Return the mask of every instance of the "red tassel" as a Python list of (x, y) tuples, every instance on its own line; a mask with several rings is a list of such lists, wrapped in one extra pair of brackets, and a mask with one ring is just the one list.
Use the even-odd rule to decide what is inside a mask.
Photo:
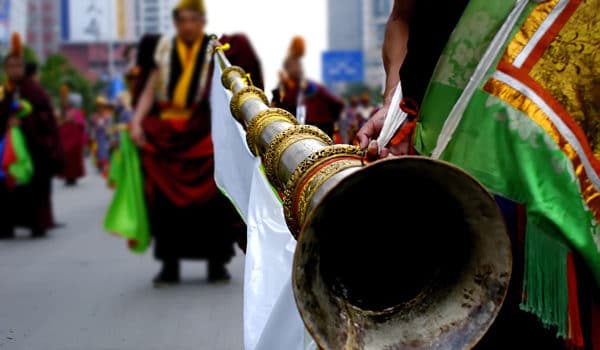
[(582, 332), (578, 295), (578, 291), (576, 271), (575, 265), (572, 253), (567, 254), (568, 295), (568, 318), (569, 326), (568, 324), (567, 346), (570, 350), (577, 350), (584, 348), (583, 330)]
[(397, 132), (390, 142), (390, 146), (395, 146), (408, 139), (410, 141), (409, 154), (411, 155), (415, 155), (416, 151), (414, 148), (414, 143), (415, 131), (418, 121), (419, 107), (417, 103), (413, 99), (409, 98), (404, 98), (400, 104), (400, 109), (409, 115), (408, 119), (404, 126)]
[(595, 301), (592, 302), (591, 319), (591, 325), (592, 329), (591, 334), (592, 338), (591, 343), (592, 341), (592, 347), (591, 345), (592, 350), (600, 350), (600, 305)]
[(411, 121), (409, 121), (401, 128), (390, 142), (390, 146), (395, 146), (399, 144), (409, 137), (412, 139), (412, 135), (417, 123), (417, 118), (415, 118)]
[(11, 176), (10, 171), (10, 166), (18, 160), (11, 139), (11, 135), (10, 130), (6, 133), (5, 146), (4, 153), (1, 158), (0, 161), (2, 168), (6, 175), (6, 180), (7, 187), (12, 189), (17, 185), (15, 179)]

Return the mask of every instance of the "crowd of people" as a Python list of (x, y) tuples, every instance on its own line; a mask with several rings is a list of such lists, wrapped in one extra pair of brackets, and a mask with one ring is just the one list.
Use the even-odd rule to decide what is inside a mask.
[[(154, 281), (157, 286), (178, 283), (180, 259), (205, 259), (209, 262), (208, 275), (211, 281), (228, 280), (230, 276), (225, 266), (234, 255), (234, 243), (245, 249), (245, 225), (227, 199), (218, 191), (213, 178), (213, 154), (210, 133), (210, 86), (213, 64), (206, 56), (209, 37), (205, 31), (204, 2), (182, 0), (174, 10), (173, 19), (177, 32), (176, 36), (145, 35), (136, 46), (137, 58), (123, 73), (126, 89), (112, 99), (104, 95), (97, 96), (91, 111), (85, 111), (83, 95), (67, 84), (62, 85), (56, 104), (40, 84), (36, 65), (26, 61), (18, 36), (13, 41), (11, 51), (3, 63), (8, 80), (4, 87), (1, 103), (0, 136), (4, 137), (13, 126), (23, 132), (34, 169), (32, 179), (18, 183), (9, 184), (10, 172), (7, 164), (5, 181), (0, 181), (0, 207), (3, 213), (16, 213), (0, 217), (0, 238), (15, 238), (15, 228), (24, 227), (30, 229), (34, 237), (45, 237), (48, 231), (58, 226), (54, 218), (51, 199), (52, 179), (57, 177), (68, 187), (74, 187), (86, 174), (86, 156), (97, 174), (107, 179), (108, 188), (113, 184), (108, 178), (111, 171), (111, 160), (119, 146), (120, 131), (129, 128), (132, 139), (139, 148), (144, 177), (144, 191), (156, 257), (163, 265)], [(368, 91), (361, 97), (353, 96), (346, 102), (323, 85), (305, 76), (302, 63), (305, 50), (304, 38), (298, 36), (293, 38), (280, 72), (280, 81), (272, 93), (271, 106), (282, 108), (297, 116), (300, 123), (317, 126), (339, 143), (357, 143), (356, 133), (376, 108), (371, 102)], [(242, 33), (224, 34), (218, 39), (222, 44), (229, 43), (231, 48), (226, 54), (233, 64), (240, 65), (250, 73), (255, 86), (264, 89), (261, 63), (248, 37)], [(17, 100), (32, 104), (32, 112), (26, 118), (18, 118), (13, 106)]]

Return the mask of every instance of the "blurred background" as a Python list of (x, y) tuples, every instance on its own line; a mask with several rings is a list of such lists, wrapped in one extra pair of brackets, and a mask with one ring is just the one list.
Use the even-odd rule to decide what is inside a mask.
[[(265, 79), (265, 90), (270, 91), (278, 84), (277, 73), (281, 66), (291, 38), (296, 34), (305, 37), (307, 48), (304, 64), (307, 76), (326, 85), (337, 94), (345, 97), (368, 88), (375, 103), (380, 97), (384, 75), (381, 60), (381, 48), (387, 17), (391, 9), (392, 0), (313, 0), (295, 1), (279, 0), (233, 1), (207, 0), (208, 32), (219, 34), (242, 32), (249, 36), (262, 62)], [(29, 61), (34, 60), (40, 64), (41, 83), (54, 97), (58, 97), (61, 83), (67, 80), (78, 91), (82, 91), (87, 109), (91, 108), (95, 96), (100, 92), (113, 98), (123, 87), (121, 77), (134, 58), (132, 47), (144, 33), (173, 33), (171, 11), (177, 0), (0, 0), (0, 54), (8, 49), (11, 32), (20, 32), (28, 49)]]
[[(121, 164), (119, 145), (124, 128), (133, 115), (128, 75), (135, 66), (137, 44), (144, 34), (174, 34), (172, 10), (179, 0), (0, 0), (0, 59), (10, 54), (14, 33), (19, 33), (24, 45), (24, 61), (36, 69), (30, 77), (49, 95), (59, 129), (58, 136), (36, 121), (23, 126), (25, 137), (46, 136), (65, 150), (65, 171), (47, 179), (49, 185), (43, 191), (51, 221), (48, 235), (29, 235), (22, 225), (4, 235), (0, 225), (0, 350), (6, 350), (179, 350), (239, 350), (243, 348), (244, 253), (239, 249), (230, 265), (231, 281), (225, 284), (210, 284), (196, 262), (183, 263), (184, 283), (176, 288), (158, 289), (151, 287), (150, 279), (158, 265), (150, 254), (132, 254), (124, 240), (106, 232), (103, 223), (115, 191), (111, 163)], [(281, 88), (280, 73), (289, 54), (290, 42), (298, 35), (305, 40), (305, 52), (302, 62), (306, 78), (319, 84), (319, 96), (333, 105), (331, 132), (336, 143), (353, 143), (357, 131), (381, 103), (384, 78), (381, 50), (386, 22), (394, 0), (205, 0), (208, 19), (207, 32), (218, 36), (239, 33), (249, 37), (262, 66), (265, 92), (271, 101)], [(2, 210), (15, 204), (0, 186), (0, 205), (0, 224), (13, 220)], [(5, 69), (0, 69), (0, 104), (10, 92)], [(52, 153), (52, 146), (40, 150), (40, 159)], [(304, 93), (316, 96), (311, 82)], [(21, 111), (22, 104), (16, 103), (9, 108)], [(5, 122), (11, 114), (0, 115), (0, 123)], [(26, 98), (15, 93), (14, 102)], [(6, 178), (0, 169), (0, 185)], [(32, 216), (30, 207), (23, 216)], [(0, 157), (3, 137), (0, 133)]]

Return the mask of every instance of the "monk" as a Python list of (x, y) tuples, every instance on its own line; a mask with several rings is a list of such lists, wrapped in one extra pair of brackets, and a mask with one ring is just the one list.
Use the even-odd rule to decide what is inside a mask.
[(331, 137), (333, 137), (335, 124), (341, 116), (342, 111), (344, 107), (344, 102), (339, 98), (330, 93), (325, 87), (305, 77), (302, 64), (302, 59), (305, 53), (305, 44), (303, 38), (299, 37), (295, 37), (292, 41), (287, 56), (285, 60), (283, 69), (280, 73), (280, 82), (278, 88), (272, 91), (273, 97), (271, 104), (274, 107), (282, 108), (295, 115), (301, 124), (308, 124), (318, 127)]
[[(225, 196), (220, 193), (214, 181), (214, 168), (213, 147), (210, 132), (210, 85), (213, 66), (212, 55), (207, 55), (210, 38), (204, 33), (206, 14), (203, 1), (184, 1), (177, 5), (172, 14), (177, 32), (175, 37), (164, 36), (160, 38), (145, 36), (139, 46), (141, 56), (154, 58), (151, 62), (142, 58), (138, 63), (141, 69), (139, 80), (143, 85), (134, 96), (135, 111), (131, 124), (131, 135), (141, 150), (142, 166), (145, 178), (146, 201), (149, 212), (151, 230), (154, 240), (154, 255), (163, 265), (154, 282), (156, 287), (180, 283), (180, 259), (208, 260), (208, 280), (213, 283), (227, 281), (231, 278), (226, 266), (234, 255), (234, 241), (246, 233), (246, 227), (235, 209)], [(153, 48), (152, 53), (144, 54), (149, 48)]]
[(82, 98), (79, 94), (71, 93), (66, 96), (62, 102), (62, 118), (60, 128), (60, 136), (61, 142), (65, 155), (65, 161), (64, 168), (60, 176), (65, 181), (65, 185), (70, 186), (75, 186), (78, 180), (85, 175), (84, 158), (84, 148), (87, 142), (86, 130), (87, 126), (83, 111), (81, 109)]
[[(32, 158), (34, 171), (33, 177), (30, 184), (19, 186), (13, 189), (7, 188), (7, 184), (0, 182), (0, 219), (1, 223), (0, 236), (7, 238), (14, 237), (14, 227), (24, 227), (31, 230), (32, 237), (37, 238), (44, 237), (49, 229), (54, 228), (54, 223), (51, 202), (51, 181), (53, 177), (61, 172), (63, 164), (63, 154), (59, 136), (57, 123), (49, 96), (35, 80), (26, 76), (25, 63), (19, 36), (15, 34), (12, 41), (12, 47), (4, 62), (4, 67), (8, 81), (0, 96), (0, 135), (4, 135), (10, 124), (19, 123), (26, 139), (26, 144)], [(25, 118), (18, 120), (13, 116), (12, 110), (15, 102), (20, 99), (28, 101), (33, 107), (32, 113)]]

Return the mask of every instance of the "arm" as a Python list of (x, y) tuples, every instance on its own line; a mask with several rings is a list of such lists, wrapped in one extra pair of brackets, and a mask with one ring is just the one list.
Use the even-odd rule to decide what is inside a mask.
[[(382, 51), (382, 55), (386, 77), (386, 81), (384, 95), (384, 105), (377, 112), (362, 128), (357, 135), (362, 149), (367, 149), (369, 158), (374, 159), (379, 156), (384, 157), (390, 152), (387, 149), (379, 150), (376, 140), (380, 133), (396, 87), (400, 79), (399, 72), (407, 52), (407, 45), (409, 34), (409, 25), (414, 9), (415, 0), (395, 0), (393, 9), (387, 23)], [(401, 144), (402, 149), (392, 150), (393, 154), (402, 154), (404, 149), (406, 149), (406, 145)]]
[(138, 146), (142, 147), (145, 145), (146, 141), (142, 125), (144, 118), (150, 113), (154, 100), (154, 93), (158, 78), (158, 71), (154, 70), (150, 75), (137, 103), (131, 123), (131, 135), (133, 140)]
[(386, 74), (386, 80), (384, 96), (384, 105), (389, 105), (395, 89), (400, 79), (399, 75), (400, 69), (406, 55), (409, 30), (410, 17), (412, 16), (415, 0), (395, 0), (392, 12), (387, 22), (386, 27), (382, 51), (382, 56), (384, 67)]

